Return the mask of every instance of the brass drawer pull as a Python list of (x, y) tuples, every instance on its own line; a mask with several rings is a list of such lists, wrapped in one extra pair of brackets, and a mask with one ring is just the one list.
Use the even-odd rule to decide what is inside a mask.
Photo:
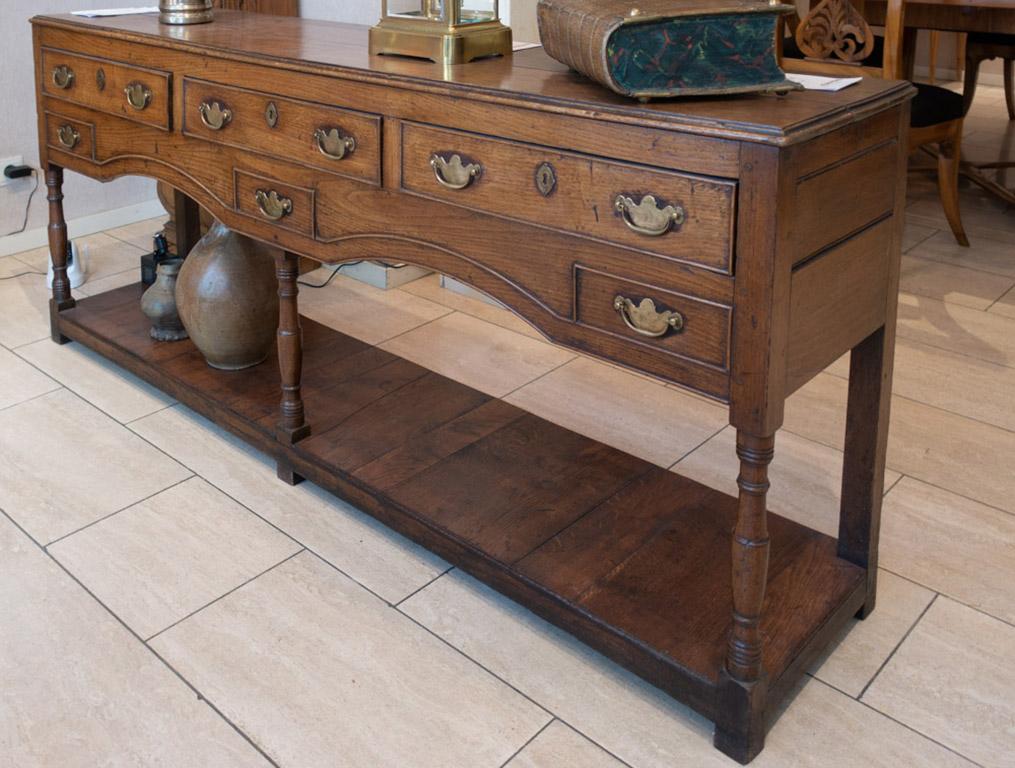
[(324, 128), (318, 128), (313, 135), (321, 154), (333, 160), (341, 160), (356, 149), (356, 140), (351, 136), (342, 136), (336, 127), (327, 132)]
[(199, 106), (199, 111), (203, 124), (211, 130), (217, 131), (221, 130), (231, 122), (233, 117), (231, 110), (223, 106), (218, 102), (202, 102)]
[(140, 82), (135, 81), (126, 86), (124, 90), (128, 102), (131, 107), (138, 111), (142, 111), (148, 107), (152, 100), (153, 94), (150, 88)]
[(444, 187), (455, 190), (461, 190), (466, 188), (483, 173), (482, 165), (473, 163), (465, 164), (459, 154), (453, 154), (448, 161), (439, 154), (434, 153), (430, 159), (430, 164), (433, 169), (437, 181)]
[(678, 332), (682, 331), (684, 326), (683, 316), (678, 311), (662, 311), (658, 310), (653, 300), (645, 297), (637, 306), (632, 300), (618, 294), (614, 300), (614, 308), (620, 315), (626, 325), (633, 331), (643, 336), (657, 338), (664, 336), (671, 330)]
[(615, 208), (622, 216), (625, 224), (633, 231), (641, 235), (653, 237), (658, 237), (667, 234), (674, 226), (678, 227), (684, 223), (686, 216), (684, 209), (680, 206), (668, 205), (664, 207), (660, 207), (655, 197), (651, 195), (644, 196), (640, 203), (636, 203), (632, 198), (624, 195), (618, 195), (615, 201)]
[(80, 134), (72, 125), (66, 124), (59, 128), (57, 133), (60, 144), (67, 149), (72, 149), (77, 146), (80, 140)]
[(52, 76), (52, 80), (54, 84), (58, 89), (65, 90), (69, 89), (73, 84), (75, 77), (73, 70), (69, 67), (65, 65), (59, 65), (53, 71)]
[(293, 203), (290, 198), (282, 197), (275, 191), (267, 191), (258, 189), (255, 194), (255, 199), (262, 214), (271, 221), (278, 221), (289, 215), (293, 212)]

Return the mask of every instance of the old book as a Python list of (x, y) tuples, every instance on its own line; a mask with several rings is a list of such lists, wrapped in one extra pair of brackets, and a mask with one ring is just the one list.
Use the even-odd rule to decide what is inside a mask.
[(545, 50), (552, 57), (622, 95), (644, 98), (764, 91), (788, 91), (799, 87), (786, 79), (777, 62), (775, 44), (778, 15), (793, 11), (792, 6), (761, 0), (540, 0), (538, 7), (539, 30)]

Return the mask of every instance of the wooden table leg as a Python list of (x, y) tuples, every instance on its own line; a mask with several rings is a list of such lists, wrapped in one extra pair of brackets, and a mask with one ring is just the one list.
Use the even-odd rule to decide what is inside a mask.
[[(280, 442), (291, 445), (309, 436), (312, 430), (306, 421), (301, 392), (302, 356), (302, 336), (298, 308), (298, 296), (299, 256), (289, 252), (281, 252), (276, 261), (280, 303), (279, 308), (278, 351), (282, 390), (277, 435)], [(284, 461), (279, 461), (279, 477), (294, 485), (302, 480)]]
[(876, 598), (878, 540), (884, 483), (884, 471), (890, 416), (893, 341), (886, 336), (894, 331), (883, 327), (853, 349), (851, 355), (846, 434), (842, 484), (838, 555), (867, 569), (867, 600), (858, 615), (863, 619), (874, 609)]
[(64, 175), (63, 167), (49, 164), (46, 171), (47, 199), (49, 203), (49, 214), (48, 237), (54, 276), (50, 304), (51, 338), (60, 345), (71, 341), (59, 331), (59, 312), (74, 307), (76, 302), (72, 297), (70, 283), (67, 272), (67, 258), (68, 238), (67, 225), (64, 217), (62, 188)]
[(174, 190), (174, 205), (173, 218), (176, 230), (176, 254), (181, 258), (185, 258), (201, 238), (200, 206), (191, 198), (178, 190)]
[(769, 546), (767, 515), (768, 467), (774, 455), (774, 435), (756, 436), (737, 430), (737, 451), (740, 461), (738, 514), (732, 544), (733, 622), (718, 690), (715, 746), (739, 762), (747, 763), (763, 749), (765, 734), (765, 695), (767, 684), (763, 667), (763, 646), (760, 625), (768, 574)]

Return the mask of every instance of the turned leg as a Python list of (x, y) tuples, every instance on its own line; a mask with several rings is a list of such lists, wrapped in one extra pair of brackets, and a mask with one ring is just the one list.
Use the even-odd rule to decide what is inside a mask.
[(767, 583), (769, 548), (766, 501), (769, 486), (768, 467), (774, 455), (774, 435), (757, 436), (738, 430), (737, 451), (740, 462), (738, 511), (732, 546), (733, 621), (718, 689), (715, 746), (738, 762), (747, 763), (759, 753), (764, 745), (765, 727), (764, 716), (766, 681), (763, 668), (761, 617)]
[(851, 355), (844, 464), (843, 470), (838, 551), (840, 557), (867, 569), (867, 600), (858, 615), (863, 619), (875, 608), (876, 596), (878, 543), (890, 414), (892, 367), (890, 331), (883, 328), (870, 336), (853, 349)]
[(51, 334), (53, 341), (62, 344), (71, 341), (59, 331), (59, 312), (76, 306), (71, 294), (71, 288), (67, 272), (68, 233), (63, 208), (63, 168), (50, 164), (46, 171), (47, 199), (49, 203), (49, 214), (48, 237), (54, 276), (50, 304)]
[[(302, 337), (298, 309), (298, 293), (299, 257), (289, 252), (282, 252), (277, 259), (277, 271), (280, 303), (279, 307), (278, 350), (282, 389), (277, 435), (280, 442), (291, 445), (309, 436), (310, 427), (305, 418), (304, 406), (301, 393), (302, 355)], [(284, 468), (280, 460), (279, 465), (279, 476), (292, 484), (298, 481), (291, 467)]]

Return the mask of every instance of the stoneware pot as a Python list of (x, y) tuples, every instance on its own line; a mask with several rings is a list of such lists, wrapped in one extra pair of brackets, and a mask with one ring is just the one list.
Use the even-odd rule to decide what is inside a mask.
[(146, 290), (141, 299), (141, 310), (153, 323), (150, 333), (151, 337), (159, 341), (178, 341), (189, 337), (181, 321), (176, 300), (176, 286), (183, 261), (179, 259), (170, 259), (158, 264), (155, 282)]
[(272, 348), (278, 327), (278, 288), (273, 250), (235, 232), (216, 221), (187, 257), (177, 280), (177, 306), (184, 325), (194, 343), (212, 367), (223, 370), (238, 370), (251, 367), (265, 360)]

